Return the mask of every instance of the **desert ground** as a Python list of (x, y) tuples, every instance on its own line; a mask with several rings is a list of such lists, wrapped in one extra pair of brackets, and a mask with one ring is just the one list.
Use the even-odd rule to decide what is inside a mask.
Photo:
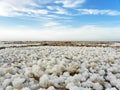
[(64, 42), (54, 41), (55, 42), (49, 41), (41, 41), (43, 42), (35, 41), (5, 41), (1, 41), (0, 44), (0, 90), (120, 90), (120, 42), (115, 41), (113, 42), (106, 42), (102, 41), (100, 42), (90, 41), (72, 42), (68, 41)]

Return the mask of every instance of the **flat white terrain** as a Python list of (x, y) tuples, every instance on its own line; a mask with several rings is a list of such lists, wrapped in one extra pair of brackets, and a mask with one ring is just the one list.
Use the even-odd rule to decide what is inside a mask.
[(0, 52), (0, 90), (120, 90), (120, 48), (104, 47), (81, 47), (61, 46), (38, 46), (36, 47), (25, 47), (9, 48), (1, 49)]

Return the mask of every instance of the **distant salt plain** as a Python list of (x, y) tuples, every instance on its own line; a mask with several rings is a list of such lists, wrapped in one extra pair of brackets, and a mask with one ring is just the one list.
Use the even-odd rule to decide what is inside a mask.
[[(119, 49), (120, 43), (116, 42), (115, 42), (111, 44), (106, 47), (96, 47), (90, 46), (92, 47), (82, 46), (40, 46), (37, 44), (28, 44), (5, 44), (4, 42), (0, 42), (0, 47), (5, 47), (0, 49), (0, 90), (120, 90), (120, 47)], [(106, 46), (106, 44), (103, 44), (103, 46)], [(17, 46), (18, 47), (13, 47), (13, 46)], [(38, 46), (33, 46), (36, 45)]]

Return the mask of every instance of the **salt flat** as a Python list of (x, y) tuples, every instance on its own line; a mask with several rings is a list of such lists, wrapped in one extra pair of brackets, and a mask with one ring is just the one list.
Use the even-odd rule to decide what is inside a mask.
[(17, 47), (5, 48), (0, 50), (0, 90), (120, 90), (120, 48), (104, 47), (88, 47), (84, 46), (80, 47), (66, 46), (35, 46), (31, 47)]

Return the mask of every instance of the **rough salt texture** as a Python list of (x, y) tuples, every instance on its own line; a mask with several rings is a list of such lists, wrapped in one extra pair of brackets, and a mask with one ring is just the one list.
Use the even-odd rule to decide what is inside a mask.
[(0, 50), (0, 90), (67, 90), (65, 89), (74, 90), (120, 90), (120, 50), (119, 48), (101, 47), (73, 47), (45, 46), (41, 46), (39, 47), (35, 47), (15, 48), (8, 48)]

